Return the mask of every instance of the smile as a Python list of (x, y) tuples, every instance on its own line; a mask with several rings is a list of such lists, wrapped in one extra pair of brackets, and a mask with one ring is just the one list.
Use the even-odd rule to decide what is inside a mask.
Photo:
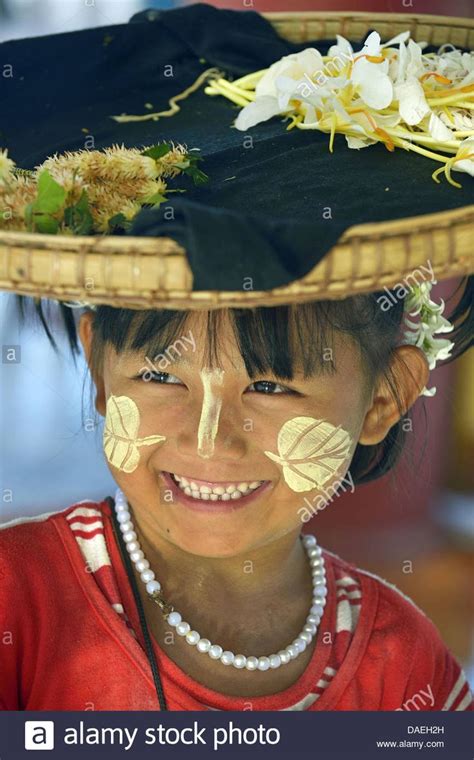
[(179, 487), (188, 495), (205, 500), (227, 500), (240, 498), (261, 486), (264, 481), (217, 482), (209, 482), (192, 479), (173, 473), (169, 473)]
[(200, 480), (173, 473), (163, 471), (162, 475), (166, 483), (176, 496), (177, 500), (186, 505), (213, 511), (220, 508), (230, 511), (247, 504), (252, 501), (273, 484), (268, 480), (240, 481), (226, 481), (214, 482)]

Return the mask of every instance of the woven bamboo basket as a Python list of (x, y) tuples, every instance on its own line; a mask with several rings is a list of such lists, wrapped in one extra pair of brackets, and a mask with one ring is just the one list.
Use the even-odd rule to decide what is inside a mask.
[[(0, 231), (0, 289), (29, 296), (138, 309), (164, 308), (175, 309), (208, 309), (230, 307), (273, 306), (284, 303), (343, 298), (351, 294), (371, 292), (396, 285), (429, 259), (436, 279), (463, 276), (474, 271), (473, 239), (474, 227), (474, 204), (460, 209), (387, 222), (356, 225), (346, 230), (337, 243), (306, 276), (287, 285), (266, 291), (193, 291), (193, 277), (184, 249), (171, 238), (51, 235)], [(469, 19), (401, 14), (307, 12), (293, 13), (262, 13), (272, 24), (280, 36), (294, 42), (333, 38), (338, 34), (358, 40), (370, 29), (376, 28), (384, 40), (408, 29), (415, 40), (437, 45), (450, 42), (456, 46), (474, 48), (474, 21)]]

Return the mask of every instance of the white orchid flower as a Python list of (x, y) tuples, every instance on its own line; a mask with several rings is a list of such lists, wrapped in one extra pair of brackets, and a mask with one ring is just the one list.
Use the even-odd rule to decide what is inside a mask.
[[(324, 64), (321, 54), (314, 48), (308, 48), (298, 53), (285, 56), (270, 66), (255, 87), (255, 99), (241, 110), (234, 124), (238, 130), (245, 131), (259, 123), (286, 111), (294, 110), (294, 107), (289, 105), (293, 93), (297, 85), (304, 82), (308, 88), (315, 82), (315, 76), (323, 70)], [(296, 98), (301, 101), (303, 97), (297, 92)], [(318, 84), (314, 84), (315, 90)]]
[(306, 75), (314, 82), (314, 77), (318, 72), (322, 72), (324, 68), (324, 61), (319, 51), (314, 48), (307, 48), (301, 52), (282, 57), (279, 61), (271, 65), (256, 85), (255, 92), (257, 97), (264, 96), (270, 96), (277, 97), (278, 93), (275, 83), (277, 77), (282, 76), (288, 77), (296, 81), (300, 80)]
[(445, 360), (451, 357), (451, 352), (454, 346), (453, 342), (446, 339), (430, 339), (426, 338), (422, 346), (428, 361), (430, 370), (433, 370), (436, 366), (437, 362)]
[(221, 94), (240, 105), (245, 102), (233, 125), (239, 130), (245, 131), (278, 115), (291, 118), (286, 129), (314, 129), (330, 134), (329, 148), (332, 152), (335, 132), (344, 134), (348, 147), (357, 150), (382, 141), (388, 150), (405, 149), (438, 161), (442, 165), (432, 173), (434, 181), (442, 171), (451, 185), (462, 187), (451, 176), (452, 169), (474, 175), (474, 118), (470, 106), (474, 81), (474, 53), (464, 53), (450, 45), (443, 46), (437, 54), (423, 54), (427, 43), (411, 41), (408, 30), (383, 43), (375, 30), (368, 35), (361, 50), (355, 53), (350, 42), (339, 34), (325, 57), (312, 47), (282, 58), (263, 71), (254, 72), (232, 82), (219, 79), (212, 81), (206, 91), (210, 95)]
[(354, 52), (352, 46), (349, 41), (342, 36), (336, 33), (337, 44), (331, 46), (328, 50), (328, 56), (333, 57), (341, 58), (352, 59)]
[(439, 113), (439, 118), (446, 126), (454, 128), (455, 130), (464, 131), (474, 130), (474, 115), (459, 109), (453, 110), (451, 112), (451, 116), (449, 116), (443, 111)]
[(400, 44), (398, 72), (394, 87), (395, 97), (399, 104), (399, 112), (404, 121), (410, 125), (418, 124), (431, 110), (426, 100), (424, 91), (419, 79), (425, 72), (422, 56), (422, 51), (419, 45), (410, 39), (406, 47), (403, 41)]
[(446, 333), (450, 332), (454, 329), (454, 325), (450, 323), (447, 319), (440, 315), (432, 314), (428, 319), (427, 323), (433, 333)]
[(382, 110), (391, 104), (394, 94), (392, 81), (389, 75), (390, 60), (382, 55), (382, 50), (398, 43), (401, 47), (409, 36), (409, 32), (403, 32), (382, 45), (379, 33), (373, 31), (366, 39), (362, 50), (355, 54), (351, 77), (351, 82), (358, 86), (359, 95), (366, 105), (376, 110)]
[[(431, 299), (431, 290), (437, 280), (431, 280), (412, 287), (405, 300), (404, 308), (405, 314), (404, 322), (407, 328), (403, 336), (402, 343), (417, 346), (425, 354), (430, 370), (434, 369), (438, 361), (442, 361), (450, 357), (455, 344), (450, 340), (435, 337), (435, 333), (445, 333), (450, 332), (455, 328), (447, 319), (442, 316), (445, 306), (442, 298), (438, 304)], [(430, 397), (436, 394), (436, 387), (429, 389), (425, 387), (419, 394)], [(411, 316), (420, 315), (420, 322), (413, 322), (407, 318), (407, 314)]]
[(422, 85), (414, 76), (399, 84), (395, 85), (395, 96), (399, 103), (399, 111), (402, 118), (408, 125), (414, 125), (419, 124), (426, 115), (431, 112), (430, 106), (428, 105)]
[(407, 29), (405, 32), (400, 33), (385, 43), (380, 46), (383, 48), (388, 48), (398, 44), (404, 43), (410, 38), (410, 33)]
[(389, 61), (381, 56), (381, 48), (380, 35), (376, 32), (372, 32), (366, 39), (363, 49), (355, 55), (350, 80), (358, 89), (359, 96), (366, 105), (377, 110), (381, 110), (389, 106), (393, 99), (393, 87), (391, 79), (388, 75)]
[(438, 52), (439, 56), (436, 62), (436, 70), (441, 74), (453, 81), (457, 82), (459, 86), (463, 86), (472, 82), (471, 76), (474, 71), (474, 52), (468, 52), (465, 53), (452, 47), (448, 50), (444, 50), (450, 46), (449, 44), (442, 46)]
[(457, 153), (454, 159), (453, 159), (451, 168), (454, 170), (464, 172), (474, 176), (474, 135), (463, 140), (460, 145)]
[(259, 123), (267, 120), (281, 113), (281, 109), (277, 98), (272, 96), (261, 96), (244, 107), (239, 113), (233, 125), (239, 130), (246, 131)]
[(428, 130), (429, 134), (438, 142), (446, 141), (450, 141), (453, 137), (452, 131), (441, 119), (438, 115), (433, 112), (432, 111), (429, 117)]
[[(328, 50), (328, 56), (333, 57), (344, 57), (348, 58), (353, 56), (354, 52), (351, 44), (347, 39), (337, 33), (336, 36), (337, 44), (332, 46)], [(385, 43), (381, 44), (379, 48), (387, 48), (407, 40), (410, 35), (410, 31), (405, 31)], [(368, 37), (363, 45), (366, 45)]]

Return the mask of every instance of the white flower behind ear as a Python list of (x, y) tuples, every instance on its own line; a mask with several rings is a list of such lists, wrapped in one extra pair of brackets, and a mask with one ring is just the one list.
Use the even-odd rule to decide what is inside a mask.
[[(451, 341), (435, 337), (435, 333), (445, 333), (450, 332), (455, 328), (447, 319), (442, 316), (446, 303), (441, 299), (440, 303), (433, 302), (430, 297), (432, 286), (437, 282), (433, 280), (413, 287), (405, 300), (405, 326), (409, 329), (404, 332), (402, 344), (413, 345), (421, 349), (426, 356), (430, 370), (434, 369), (438, 361), (442, 361), (450, 357), (455, 344)], [(435, 387), (429, 389), (425, 387), (420, 395), (432, 397), (437, 392)], [(419, 322), (416, 323), (408, 319), (408, 316), (419, 316)]]

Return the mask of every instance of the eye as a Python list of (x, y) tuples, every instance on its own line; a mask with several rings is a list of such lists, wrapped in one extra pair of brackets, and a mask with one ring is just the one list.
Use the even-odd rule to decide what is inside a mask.
[(146, 371), (137, 375), (135, 379), (140, 379), (144, 382), (150, 382), (160, 384), (176, 384), (183, 385), (183, 383), (175, 376), (165, 372), (154, 372), (150, 370), (146, 370)]
[[(249, 386), (250, 389), (253, 385), (257, 391), (262, 393), (266, 395), (289, 394), (295, 394), (296, 392), (291, 389), (277, 383), (270, 381), (263, 380), (261, 381), (256, 381)], [(276, 388), (282, 389), (275, 393), (272, 391)], [(256, 387), (260, 385), (260, 390)]]

